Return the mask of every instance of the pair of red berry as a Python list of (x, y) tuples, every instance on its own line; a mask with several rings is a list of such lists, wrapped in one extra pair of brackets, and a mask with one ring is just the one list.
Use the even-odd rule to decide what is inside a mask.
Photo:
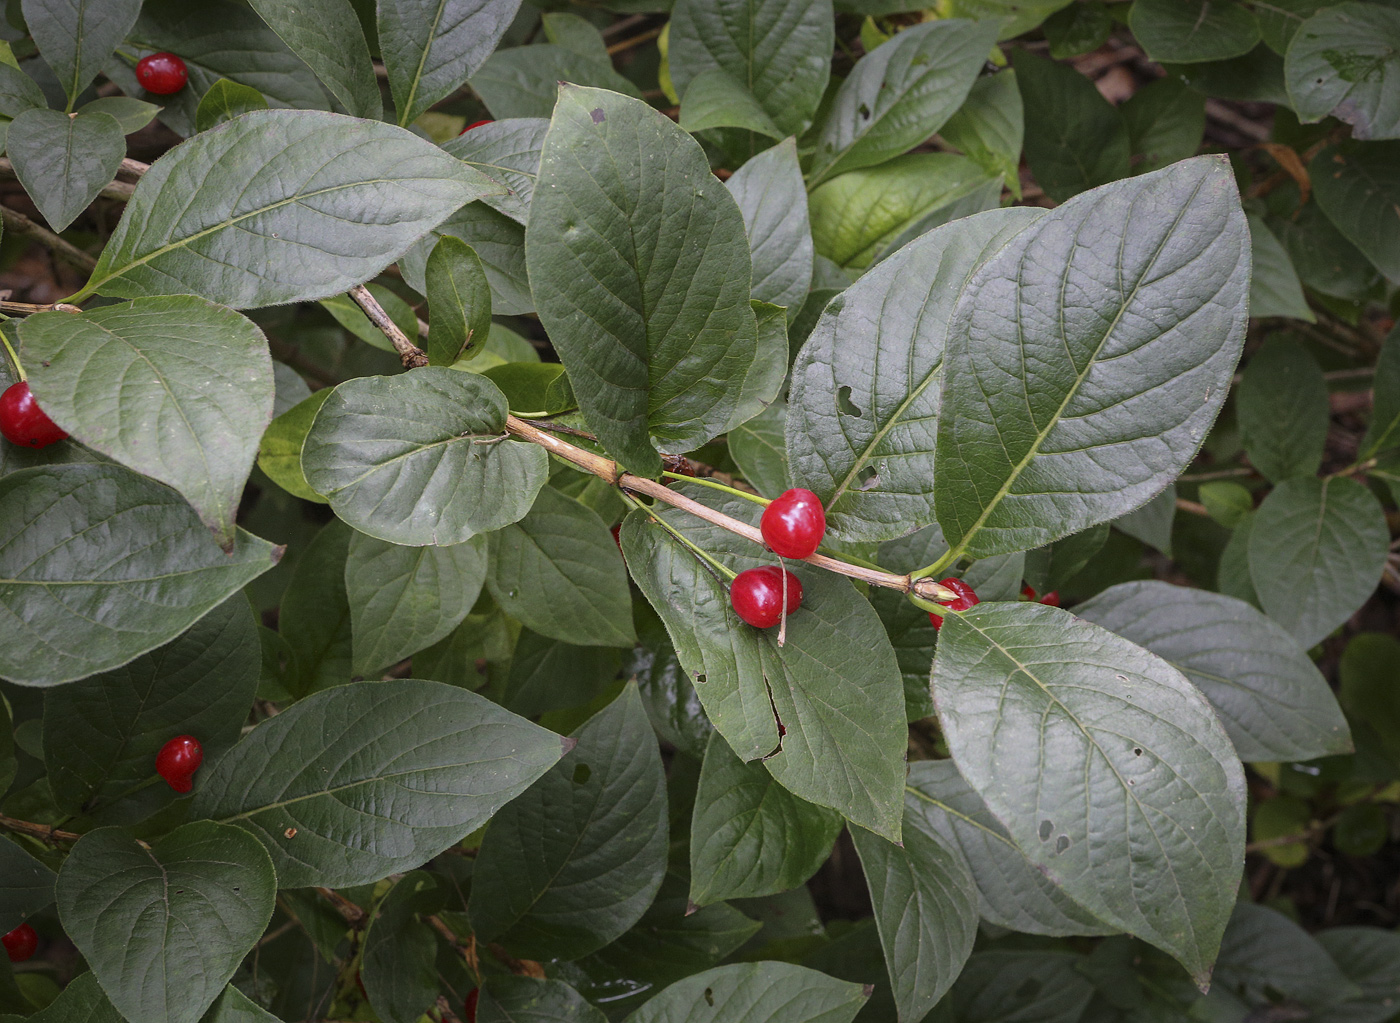
[(188, 78), (188, 70), (184, 61), (178, 56), (168, 52), (158, 52), (141, 58), (136, 65), (135, 74), (139, 84), (148, 92), (159, 95), (170, 95), (180, 91), (186, 85)]
[(1060, 597), (1057, 591), (1053, 590), (1046, 593), (1037, 600), (1037, 591), (1029, 585), (1025, 585), (1021, 591), (1022, 599), (1029, 601), (1034, 601), (1052, 607), (1060, 607)]
[(17, 445), (35, 448), (42, 448), (65, 438), (69, 435), (56, 425), (43, 411), (36, 402), (26, 381), (20, 381), (13, 384), (0, 395), (0, 433), (9, 441)]
[[(941, 585), (953, 591), (957, 596), (951, 600), (935, 602), (956, 611), (965, 611), (980, 603), (980, 599), (970, 585), (961, 579), (949, 577), (939, 581)], [(940, 630), (943, 623), (943, 617), (935, 612), (929, 612), (929, 618), (935, 630)]]
[(32, 926), (27, 923), (22, 924), (0, 937), (0, 942), (4, 947), (10, 961), (18, 963), (29, 959), (37, 952), (38, 936)]
[[(760, 519), (760, 531), (766, 545), (781, 557), (802, 560), (815, 553), (823, 538), (826, 526), (824, 510), (818, 496), (807, 489), (789, 489), (768, 505)], [(780, 623), (786, 605), (787, 614), (794, 611), (801, 605), (802, 587), (796, 576), (777, 566), (763, 566), (741, 572), (731, 584), (731, 603), (736, 613), (744, 622), (759, 628), (769, 628)]]
[(193, 736), (183, 735), (169, 740), (160, 750), (156, 759), (156, 771), (170, 786), (174, 791), (183, 794), (192, 791), (193, 776), (202, 763), (203, 757), (202, 746)]

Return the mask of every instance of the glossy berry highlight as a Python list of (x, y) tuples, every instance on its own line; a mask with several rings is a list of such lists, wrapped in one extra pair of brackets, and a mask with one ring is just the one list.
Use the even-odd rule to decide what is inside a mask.
[(194, 772), (202, 765), (203, 755), (202, 746), (193, 736), (181, 735), (168, 741), (159, 752), (156, 759), (156, 771), (170, 786), (177, 793), (188, 793), (192, 788)]
[[(955, 578), (946, 578), (940, 581), (941, 585), (953, 591), (957, 595), (954, 600), (936, 602), (956, 611), (964, 611), (980, 603), (980, 599), (969, 585), (961, 579)], [(941, 629), (943, 617), (930, 611), (929, 615), (931, 623), (936, 630)]]
[(22, 924), (0, 937), (10, 961), (15, 963), (27, 961), (36, 953), (38, 945), (38, 936), (32, 926), (27, 923)]
[(21, 381), (13, 384), (0, 395), (0, 436), (17, 445), (34, 448), (43, 448), (67, 437), (67, 433), (57, 426), (43, 411), (35, 400), (26, 381)]
[(798, 488), (786, 490), (766, 507), (760, 521), (760, 530), (765, 543), (782, 558), (804, 559), (816, 552), (824, 536), (826, 525), (824, 509), (819, 498), (812, 491)]
[(731, 603), (736, 613), (747, 624), (764, 629), (778, 625), (783, 615), (783, 602), (784, 576), (786, 583), (786, 613), (790, 615), (801, 605), (802, 587), (796, 576), (775, 566), (763, 566), (741, 572), (731, 584)]
[(188, 70), (184, 61), (176, 55), (168, 52), (159, 52), (142, 58), (136, 65), (135, 73), (138, 81), (142, 88), (151, 93), (159, 95), (170, 95), (180, 91), (188, 82)]

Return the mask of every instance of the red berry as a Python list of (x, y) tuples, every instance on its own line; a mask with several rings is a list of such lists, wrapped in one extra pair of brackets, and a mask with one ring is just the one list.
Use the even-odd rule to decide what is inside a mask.
[(1060, 607), (1060, 597), (1057, 591), (1050, 591), (1040, 598), (1039, 602), (1045, 605), (1053, 607)]
[[(957, 611), (964, 611), (978, 604), (980, 600), (972, 588), (963, 580), (955, 578), (947, 578), (940, 581), (943, 586), (954, 591), (957, 595), (952, 601), (939, 601), (935, 602)], [(929, 617), (936, 631), (940, 629), (943, 621), (942, 616), (930, 611)]]
[(611, 526), (611, 533), (620, 551), (622, 550), (620, 535), (621, 523)]
[(142, 58), (138, 61), (135, 71), (138, 82), (146, 91), (159, 95), (169, 95), (178, 92), (186, 85), (188, 78), (188, 70), (184, 61), (178, 56), (168, 52), (158, 52)]
[(193, 775), (202, 763), (203, 755), (201, 744), (193, 736), (181, 735), (168, 741), (159, 752), (156, 759), (156, 771), (176, 792), (185, 793), (191, 792)]
[(27, 923), (22, 924), (0, 937), (0, 943), (3, 943), (9, 958), (13, 962), (22, 962), (28, 960), (35, 954), (38, 944), (38, 936), (32, 926)]
[(783, 592), (783, 580), (786, 576), (786, 595), (787, 613), (791, 614), (801, 605), (802, 587), (796, 576), (775, 566), (763, 566), (741, 572), (731, 584), (731, 602), (735, 611), (742, 620), (753, 626), (766, 629), (779, 624), (782, 614)]
[(761, 518), (760, 527), (764, 541), (774, 552), (785, 558), (804, 559), (815, 553), (823, 538), (826, 526), (824, 510), (818, 496), (807, 489), (788, 489), (768, 505)]
[(1022, 587), (1021, 594), (1022, 598), (1026, 600), (1033, 601), (1037, 600), (1037, 591), (1028, 584)]
[(38, 448), (42, 448), (65, 438), (69, 435), (56, 425), (42, 410), (33, 397), (28, 382), (22, 381), (13, 384), (0, 395), (0, 434), (16, 445)]
[(477, 127), (492, 123), (494, 122), (488, 118), (483, 120), (479, 120), (466, 125), (458, 135), (463, 135)]
[(474, 988), (466, 995), (464, 1006), (464, 1023), (476, 1023), (477, 1017), (477, 1008), (479, 997), (479, 988)]

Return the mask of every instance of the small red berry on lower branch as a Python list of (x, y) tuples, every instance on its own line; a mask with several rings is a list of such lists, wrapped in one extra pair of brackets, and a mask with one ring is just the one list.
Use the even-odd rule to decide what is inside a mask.
[(1049, 591), (1039, 599), (1039, 603), (1053, 607), (1060, 607), (1060, 596), (1057, 591)]
[(775, 553), (785, 558), (804, 559), (816, 552), (824, 536), (826, 525), (824, 510), (820, 500), (812, 491), (798, 488), (785, 491), (765, 508), (760, 521), (760, 529), (764, 541)]
[(464, 1004), (464, 1023), (476, 1023), (477, 1017), (477, 1009), (479, 997), (479, 988), (473, 988), (466, 996)]
[(135, 73), (139, 83), (146, 91), (159, 95), (170, 95), (180, 91), (186, 85), (188, 78), (188, 70), (184, 61), (177, 55), (167, 52), (158, 52), (144, 57), (137, 63)]
[(786, 612), (790, 615), (801, 605), (802, 587), (796, 576), (775, 566), (763, 566), (741, 572), (731, 584), (731, 603), (737, 615), (748, 624), (765, 629), (778, 625), (782, 617), (784, 581), (786, 582)]
[(203, 757), (202, 746), (193, 736), (181, 735), (168, 741), (159, 752), (156, 759), (156, 771), (176, 792), (187, 793), (192, 789), (193, 775), (202, 763)]
[(37, 404), (26, 381), (20, 381), (13, 384), (0, 395), (0, 435), (17, 445), (35, 448), (42, 448), (65, 438), (69, 435), (56, 425)]
[(32, 926), (27, 923), (22, 924), (0, 937), (10, 961), (18, 963), (29, 959), (37, 952), (38, 936)]
[[(957, 596), (952, 600), (936, 602), (956, 611), (964, 611), (980, 603), (980, 599), (969, 585), (961, 579), (953, 578), (947, 578), (940, 581), (941, 585), (953, 591)], [(931, 611), (929, 615), (933, 627), (937, 630), (941, 629), (943, 617)]]

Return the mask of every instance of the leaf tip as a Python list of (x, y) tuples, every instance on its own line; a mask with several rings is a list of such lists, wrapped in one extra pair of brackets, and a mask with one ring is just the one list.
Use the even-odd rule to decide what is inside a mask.
[(572, 751), (578, 745), (578, 739), (571, 736), (561, 736), (561, 757)]
[(869, 999), (873, 994), (875, 986), (874, 984), (865, 984), (862, 988), (862, 997), (865, 999)]

